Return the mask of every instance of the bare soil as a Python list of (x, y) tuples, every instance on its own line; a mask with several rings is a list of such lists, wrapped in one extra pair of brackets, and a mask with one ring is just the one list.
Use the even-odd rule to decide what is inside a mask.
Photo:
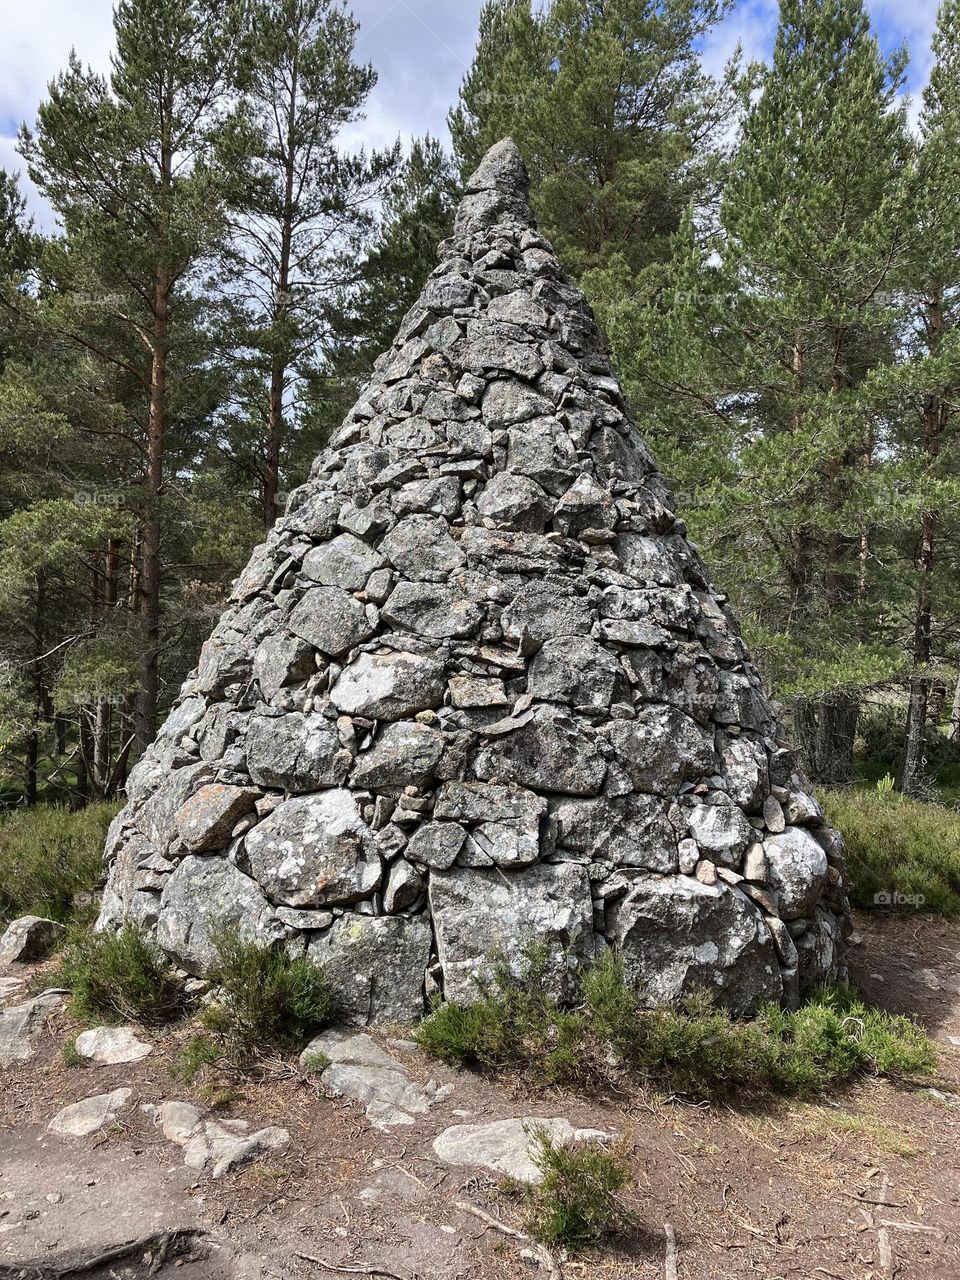
[[(960, 1275), (960, 1051), (949, 1040), (960, 1035), (960, 925), (925, 916), (861, 915), (851, 959), (852, 977), (872, 1003), (916, 1017), (942, 1045), (936, 1097), (918, 1085), (866, 1080), (813, 1102), (774, 1101), (764, 1106), (688, 1105), (639, 1090), (599, 1102), (559, 1091), (530, 1095), (517, 1083), (447, 1069), (414, 1054), (404, 1059), (412, 1076), (454, 1083), (454, 1093), (413, 1126), (378, 1133), (356, 1105), (330, 1099), (288, 1061), (268, 1060), (259, 1079), (239, 1081), (217, 1100), (174, 1076), (187, 1028), (156, 1037), (153, 1056), (127, 1067), (68, 1067), (60, 1052), (79, 1029), (64, 1012), (52, 1018), (34, 1059), (0, 1075), (0, 1280), (143, 1280), (153, 1275), (180, 1280), (298, 1280), (365, 1276), (420, 1280), (507, 1280), (551, 1274), (526, 1243), (494, 1229), (463, 1204), (521, 1230), (518, 1208), (483, 1170), (440, 1165), (431, 1142), (445, 1126), (515, 1116), (565, 1116), (575, 1125), (622, 1132), (635, 1177), (629, 1200), (642, 1226), (588, 1257), (553, 1256), (554, 1274), (565, 1280), (741, 1280), (818, 1280), (956, 1280)], [(286, 1127), (294, 1138), (289, 1150), (217, 1182), (184, 1168), (180, 1150), (164, 1140), (141, 1105), (180, 1097), (228, 1115)], [(63, 1105), (123, 1085), (135, 1092), (115, 1127), (92, 1138), (63, 1140), (45, 1132), (50, 1116)]]

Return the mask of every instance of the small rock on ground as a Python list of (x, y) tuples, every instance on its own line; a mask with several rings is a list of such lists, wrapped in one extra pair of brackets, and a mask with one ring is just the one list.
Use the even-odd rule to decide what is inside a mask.
[(587, 1141), (610, 1141), (618, 1135), (590, 1129), (576, 1129), (564, 1118), (523, 1117), (507, 1119), (481, 1125), (458, 1125), (445, 1130), (434, 1140), (433, 1149), (438, 1158), (446, 1164), (481, 1166), (528, 1184), (538, 1184), (543, 1176), (530, 1152), (535, 1149), (534, 1130), (541, 1127), (555, 1145), (566, 1145)]
[(147, 1104), (143, 1109), (153, 1116), (166, 1138), (183, 1148), (185, 1165), (196, 1170), (209, 1169), (212, 1178), (219, 1178), (263, 1155), (282, 1151), (289, 1145), (290, 1136), (287, 1130), (276, 1126), (269, 1126), (251, 1133), (249, 1122), (239, 1119), (204, 1120), (200, 1111), (187, 1102), (171, 1101), (157, 1107)]
[(63, 1136), (85, 1137), (100, 1130), (113, 1121), (120, 1110), (126, 1105), (132, 1093), (131, 1088), (120, 1088), (108, 1093), (89, 1097), (62, 1109), (53, 1118), (47, 1127), (50, 1132)]
[(330, 1061), (321, 1076), (324, 1085), (337, 1096), (346, 1097), (363, 1103), (368, 1117), (376, 1128), (385, 1130), (394, 1125), (411, 1125), (436, 1102), (444, 1099), (452, 1090), (452, 1085), (439, 1088), (435, 1080), (422, 1085), (412, 1080), (399, 1063), (388, 1054), (368, 1035), (334, 1030), (326, 1031), (314, 1039), (301, 1056), (301, 1065), (308, 1069), (319, 1054)]
[(62, 997), (59, 993), (46, 992), (22, 1004), (0, 1009), (0, 1068), (8, 1067), (14, 1063), (29, 1060), (36, 1051), (35, 1041), (51, 1012), (60, 1004)]
[(83, 1057), (99, 1063), (112, 1065), (136, 1062), (148, 1056), (152, 1051), (152, 1046), (140, 1040), (132, 1027), (99, 1027), (82, 1032), (76, 1039), (75, 1044), (76, 1051)]
[(31, 962), (46, 958), (66, 931), (64, 926), (50, 919), (34, 916), (25, 916), (11, 922), (0, 939), (0, 965)]

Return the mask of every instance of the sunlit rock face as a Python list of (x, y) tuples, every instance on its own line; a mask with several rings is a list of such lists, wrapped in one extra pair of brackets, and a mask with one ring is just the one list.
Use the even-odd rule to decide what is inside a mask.
[(651, 1004), (675, 1003), (704, 986), (738, 1014), (769, 1000), (793, 1003), (808, 985), (838, 976), (847, 921), (841, 838), (824, 823), (725, 603), (671, 508), (671, 498), (633, 422), (588, 306), (533, 223), (523, 160), (510, 140), (494, 146), (471, 181), (440, 263), (365, 391), (264, 544), (255, 551), (164, 728), (130, 779), (129, 801), (108, 836), (109, 878), (99, 928), (139, 921), (184, 970), (201, 974), (212, 959), (211, 935), (229, 921), (247, 937), (308, 955), (324, 968), (347, 1017), (358, 1023), (416, 1020), (430, 992), (469, 1002), (504, 960), (519, 972), (533, 943), (546, 955), (544, 983), (561, 999), (575, 995), (577, 973), (611, 947), (621, 952), (627, 977)]

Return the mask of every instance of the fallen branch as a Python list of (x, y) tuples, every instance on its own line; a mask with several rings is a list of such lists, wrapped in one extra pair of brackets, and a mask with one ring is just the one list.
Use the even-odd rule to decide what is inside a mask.
[(511, 1227), (475, 1206), (465, 1202), (456, 1202), (455, 1207), (477, 1218), (488, 1227), (529, 1246), (535, 1253), (538, 1259), (552, 1277), (563, 1280), (561, 1269), (550, 1252), (541, 1244), (525, 1233)]
[(880, 1225), (884, 1227), (910, 1232), (918, 1232), (934, 1234), (943, 1239), (945, 1234), (938, 1228), (922, 1224), (910, 1222), (904, 1222), (884, 1218), (880, 1220)]
[(331, 1264), (315, 1256), (300, 1252), (294, 1252), (292, 1256), (312, 1263), (327, 1271), (349, 1275), (358, 1275), (377, 1278), (384, 1280), (408, 1280), (406, 1278), (376, 1266), (371, 1267), (351, 1265)]

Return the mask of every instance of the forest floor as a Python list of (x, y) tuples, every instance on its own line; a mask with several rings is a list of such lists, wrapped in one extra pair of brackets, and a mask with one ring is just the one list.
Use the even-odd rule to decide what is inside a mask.
[[(378, 1131), (358, 1104), (327, 1097), (322, 1086), (287, 1061), (266, 1062), (263, 1075), (215, 1101), (174, 1074), (187, 1029), (156, 1038), (151, 1056), (125, 1066), (68, 1066), (62, 1051), (80, 1029), (61, 1008), (46, 1021), (34, 1058), (0, 1073), (0, 1277), (144, 1280), (150, 1275), (188, 1280), (300, 1280), (360, 1276), (405, 1280), (511, 1280), (540, 1274), (570, 1280), (788, 1280), (955, 1280), (960, 1274), (960, 925), (927, 916), (859, 915), (851, 976), (872, 1003), (916, 1017), (943, 1047), (934, 1089), (866, 1079), (813, 1102), (690, 1105), (642, 1091), (596, 1101), (561, 1090), (532, 1094), (512, 1079), (484, 1077), (439, 1065), (393, 1040), (380, 1041), (414, 1081), (454, 1085), (416, 1124)], [(449, 1126), (531, 1116), (567, 1118), (573, 1125), (622, 1135), (634, 1176), (628, 1200), (642, 1226), (588, 1256), (538, 1258), (531, 1242), (500, 1231), (493, 1220), (520, 1231), (523, 1216), (485, 1168), (444, 1164), (433, 1150), (434, 1138)], [(291, 1145), (218, 1180), (190, 1168), (142, 1106), (172, 1099), (191, 1101), (212, 1115), (286, 1127)], [(133, 1090), (115, 1122), (84, 1138), (62, 1138), (46, 1130), (50, 1118), (65, 1105), (122, 1087)], [(29, 978), (22, 967), (0, 973), (8, 1004), (17, 998), (14, 980)]]

